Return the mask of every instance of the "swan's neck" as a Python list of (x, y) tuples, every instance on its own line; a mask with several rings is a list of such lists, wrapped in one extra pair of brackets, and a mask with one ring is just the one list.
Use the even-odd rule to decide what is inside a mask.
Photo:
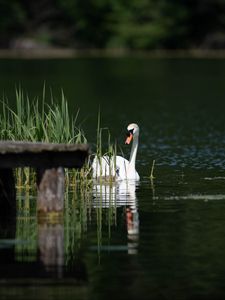
[(133, 141), (131, 151), (129, 162), (129, 167), (135, 170), (135, 165), (137, 152), (138, 146), (138, 136), (134, 136), (133, 139)]

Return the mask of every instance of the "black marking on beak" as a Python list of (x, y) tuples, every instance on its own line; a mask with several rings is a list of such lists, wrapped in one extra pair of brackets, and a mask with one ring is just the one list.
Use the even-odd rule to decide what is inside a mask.
[(128, 130), (126, 134), (128, 138), (130, 135), (133, 135), (134, 129), (130, 129), (132, 130)]

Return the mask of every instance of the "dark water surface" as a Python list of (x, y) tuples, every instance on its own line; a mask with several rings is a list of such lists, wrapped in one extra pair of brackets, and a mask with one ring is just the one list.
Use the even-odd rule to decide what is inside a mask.
[[(65, 197), (65, 214), (61, 223), (38, 224), (36, 216), (36, 194), (21, 189), (17, 194), (18, 206), (16, 222), (1, 222), (0, 232), (0, 299), (184, 299), (225, 299), (225, 116), (225, 60), (124, 58), (116, 59), (83, 59), (72, 60), (0, 60), (0, 90), (5, 93), (13, 105), (15, 85), (21, 84), (31, 97), (42, 94), (43, 81), (52, 88), (56, 98), (60, 96), (60, 88), (63, 88), (71, 107), (71, 114), (80, 108), (80, 120), (90, 143), (95, 143), (98, 110), (100, 106), (102, 118), (102, 126), (110, 129), (112, 139), (116, 138), (125, 156), (129, 155), (129, 147), (124, 145), (124, 134), (127, 125), (133, 121), (140, 125), (140, 143), (136, 167), (141, 177), (140, 183), (121, 183), (112, 186), (106, 185), (102, 186), (96, 185), (89, 191), (75, 191), (70, 186)], [(153, 159), (156, 161), (153, 180), (148, 179)]]

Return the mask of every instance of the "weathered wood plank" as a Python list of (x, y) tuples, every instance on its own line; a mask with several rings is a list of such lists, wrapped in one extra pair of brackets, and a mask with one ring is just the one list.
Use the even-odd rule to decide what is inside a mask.
[(88, 144), (65, 144), (38, 142), (33, 142), (13, 141), (0, 141), (0, 153), (3, 154), (7, 152), (10, 153), (17, 153), (28, 152), (39, 153), (45, 151), (53, 151), (57, 152), (68, 151), (74, 151), (79, 150), (84, 151), (88, 151), (89, 147)]
[(83, 165), (89, 154), (89, 146), (86, 144), (64, 144), (42, 143), (22, 142), (0, 141), (0, 168), (9, 168), (24, 167), (28, 166), (30, 167), (37, 168), (43, 166), (46, 168), (60, 167), (60, 166), (68, 168), (81, 168)]

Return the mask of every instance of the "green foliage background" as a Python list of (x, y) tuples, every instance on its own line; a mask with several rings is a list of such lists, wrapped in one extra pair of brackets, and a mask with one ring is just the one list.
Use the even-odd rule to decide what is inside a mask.
[(15, 39), (22, 38), (32, 38), (38, 43), (48, 46), (56, 46), (82, 48), (115, 48), (138, 49), (166, 49), (189, 48), (225, 48), (225, 0), (103, 0), (41, 0), (37, 1), (23, 0), (0, 0), (0, 48), (9, 47)]

